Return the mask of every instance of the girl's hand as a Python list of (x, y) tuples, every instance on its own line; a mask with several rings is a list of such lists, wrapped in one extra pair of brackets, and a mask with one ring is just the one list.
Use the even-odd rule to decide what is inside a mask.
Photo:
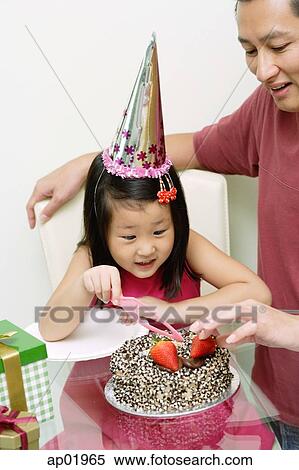
[(94, 293), (97, 297), (105, 303), (111, 301), (115, 304), (118, 304), (118, 298), (122, 295), (121, 286), (120, 274), (117, 268), (113, 266), (105, 265), (101, 265), (89, 269), (83, 273), (83, 282), (84, 286), (88, 292)]
[[(153, 297), (149, 296), (145, 296), (138, 299), (148, 307), (140, 308), (140, 316), (157, 321), (170, 321), (167, 318), (167, 310), (170, 304), (166, 301)], [(172, 321), (169, 322), (172, 323)]]

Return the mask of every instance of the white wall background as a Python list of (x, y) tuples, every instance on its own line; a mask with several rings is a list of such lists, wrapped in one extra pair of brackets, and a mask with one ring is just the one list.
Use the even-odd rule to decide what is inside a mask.
[[(26, 0), (0, 0), (0, 54), (1, 184), (0, 188), (1, 222), (0, 244), (1, 248), (1, 295), (0, 318), (6, 318), (23, 326), (33, 322), (35, 305), (44, 305), (50, 294), (50, 287), (37, 232), (29, 230), (25, 210), (25, 204), (38, 178), (77, 155), (96, 150), (98, 146), (96, 139), (103, 147), (110, 142), (125, 106), (141, 60), (152, 31), (157, 32), (165, 131), (169, 133), (194, 131), (233, 111), (256, 86), (255, 79), (247, 73), (242, 51), (236, 40), (237, 33), (234, 15), (234, 0), (153, 0), (149, 1), (125, 0)], [(229, 177), (232, 255), (256, 269), (256, 222), (255, 217), (256, 181), (238, 177)], [(42, 54), (45, 55), (92, 130), (91, 133)]]

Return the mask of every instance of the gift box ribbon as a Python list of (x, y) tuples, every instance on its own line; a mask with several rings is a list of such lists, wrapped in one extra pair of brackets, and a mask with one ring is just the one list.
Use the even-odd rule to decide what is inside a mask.
[(5, 344), (1, 341), (9, 339), (17, 333), (16, 331), (11, 331), (0, 335), (0, 358), (3, 362), (5, 374), (7, 385), (8, 394), (10, 403), (10, 408), (22, 411), (28, 411), (27, 406), (25, 393), (20, 360), (19, 352), (12, 347)]
[[(26, 423), (36, 421), (36, 418), (32, 416), (18, 417), (20, 412), (15, 410), (9, 411), (7, 407), (0, 405), (0, 435), (5, 429), (10, 429), (14, 431), (20, 435), (21, 445), (21, 449), (26, 450), (28, 449), (28, 440), (26, 432), (17, 425), (19, 424)], [(7, 413), (9, 414), (4, 414)]]

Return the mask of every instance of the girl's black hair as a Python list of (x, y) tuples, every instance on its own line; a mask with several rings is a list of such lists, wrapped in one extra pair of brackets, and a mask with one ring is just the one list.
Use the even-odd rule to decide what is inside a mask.
[[(157, 201), (157, 193), (160, 189), (159, 178), (123, 178), (109, 174), (105, 169), (100, 154), (94, 160), (90, 168), (87, 178), (84, 203), (84, 236), (77, 246), (87, 245), (91, 253), (93, 266), (106, 265), (118, 266), (110, 253), (107, 242), (108, 231), (112, 216), (111, 200), (125, 201), (132, 205), (141, 206), (145, 203)], [(184, 267), (193, 278), (199, 279), (189, 268), (186, 263), (186, 254), (189, 235), (189, 221), (185, 199), (180, 180), (173, 166), (170, 167), (169, 174), (177, 191), (176, 200), (170, 202), (171, 215), (174, 227), (174, 244), (171, 254), (162, 266), (162, 285), (166, 298), (173, 298), (180, 290)], [(100, 177), (99, 185), (95, 188)]]

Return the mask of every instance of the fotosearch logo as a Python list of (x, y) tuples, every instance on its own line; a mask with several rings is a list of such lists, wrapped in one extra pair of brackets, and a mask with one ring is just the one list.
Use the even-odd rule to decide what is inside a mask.
[[(135, 308), (131, 306), (121, 308), (103, 308), (75, 306), (57, 306), (53, 307), (49, 306), (35, 306), (35, 322), (38, 322), (41, 317), (49, 316), (50, 320), (57, 323), (67, 323), (78, 317), (81, 324), (85, 319), (85, 315), (89, 312), (90, 319), (96, 323), (101, 323), (118, 322), (131, 324), (137, 322), (140, 317), (161, 322), (166, 321), (170, 323), (183, 323), (190, 324), (200, 319), (202, 323), (209, 323), (213, 321), (219, 324), (227, 324), (233, 322), (250, 321), (256, 324), (258, 313), (264, 313), (266, 308), (262, 305), (245, 306), (239, 305), (234, 306), (228, 305), (219, 306), (211, 310), (206, 307), (200, 306), (190, 306), (185, 309), (186, 314), (183, 315), (175, 308), (169, 305), (162, 314), (157, 315), (157, 308), (150, 305), (139, 307), (139, 316)], [(233, 319), (231, 314), (226, 318), (227, 312), (234, 312)]]

